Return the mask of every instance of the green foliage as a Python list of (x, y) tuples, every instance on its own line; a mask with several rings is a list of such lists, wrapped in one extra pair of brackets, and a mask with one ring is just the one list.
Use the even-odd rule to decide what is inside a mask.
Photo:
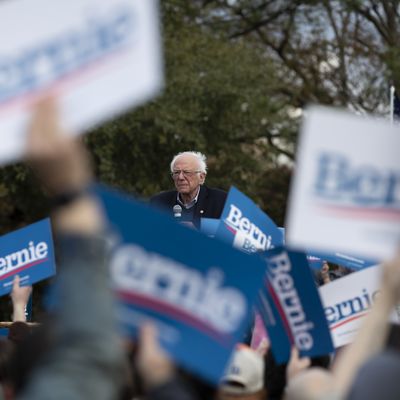
[(267, 166), (276, 161), (278, 152), (263, 139), (266, 131), (276, 130), (278, 125), (287, 132), (287, 147), (293, 143), (296, 127), (287, 117), (287, 105), (282, 97), (276, 96), (272, 99), (268, 94), (272, 88), (280, 84), (274, 69), (269, 61), (255, 50), (242, 43), (230, 43), (210, 33), (194, 22), (188, 2), (164, 2), (164, 27), (166, 84), (162, 94), (151, 103), (104, 126), (89, 135), (87, 140), (95, 156), (99, 180), (146, 198), (159, 191), (170, 188), (172, 184), (169, 174), (169, 163), (175, 153), (186, 150), (196, 150), (204, 152), (208, 157), (209, 167), (208, 184), (227, 189), (233, 184), (250, 195), (253, 191), (254, 178)]
[[(198, 0), (162, 0), (161, 4), (166, 81), (163, 92), (153, 101), (94, 130), (84, 138), (91, 151), (98, 180), (144, 198), (173, 186), (169, 173), (169, 161), (178, 151), (195, 150), (204, 152), (208, 156), (209, 172), (206, 184), (227, 189), (233, 184), (259, 204), (279, 225), (283, 225), (289, 181), (291, 172), (288, 161), (293, 160), (301, 108), (310, 102), (344, 106), (363, 112), (387, 112), (387, 81), (393, 81), (400, 91), (400, 41), (399, 1), (326, 1)], [(25, 166), (18, 164), (0, 169), (0, 233), (5, 233), (49, 215), (44, 195)], [(136, 76), (126, 85), (135, 85)]]

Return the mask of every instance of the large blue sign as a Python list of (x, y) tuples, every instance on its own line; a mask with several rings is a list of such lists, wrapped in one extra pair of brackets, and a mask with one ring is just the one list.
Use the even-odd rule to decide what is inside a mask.
[(15, 275), (20, 275), (20, 286), (25, 286), (30, 285), (54, 275), (56, 271), (54, 257), (53, 243), (49, 218), (45, 219), (26, 227), (0, 237), (0, 296), (11, 292), (13, 280)]
[[(330, 262), (338, 265), (346, 267), (351, 269), (358, 270), (372, 266), (378, 264), (379, 262), (375, 260), (368, 260), (353, 255), (336, 252), (332, 253), (320, 252), (316, 251), (312, 251), (309, 253), (307, 253), (307, 258), (310, 267), (317, 270), (321, 269), (324, 261)], [(285, 236), (285, 228), (279, 228), (282, 232)]]
[(200, 232), (201, 232), (205, 234), (209, 237), (215, 237), (215, 235), (220, 223), (220, 219), (206, 218), (201, 218), (200, 225)]
[(250, 199), (234, 187), (231, 187), (227, 197), (221, 218), (221, 222), (217, 230), (215, 237), (224, 241), (243, 251), (250, 253), (258, 252), (262, 252), (279, 245), (283, 244), (283, 235), (273, 221)]
[(305, 254), (289, 251), (283, 247), (279, 247), (266, 252), (267, 275), (264, 281), (264, 286), (260, 294), (259, 309), (267, 329), (271, 341), (272, 351), (277, 362), (282, 363), (289, 360), (291, 347), (295, 345), (302, 356), (312, 357), (327, 354), (333, 351), (333, 346), (323, 307), (306, 258)]
[(228, 359), (235, 344), (240, 341), (250, 321), (252, 308), (255, 303), (265, 272), (265, 263), (258, 257), (242, 253), (219, 241), (213, 240), (194, 230), (182, 227), (163, 214), (131, 199), (101, 187), (98, 192), (104, 205), (108, 217), (121, 239), (112, 256), (111, 265), (113, 283), (120, 302), (119, 317), (127, 334), (135, 337), (139, 326), (146, 320), (152, 320), (159, 327), (161, 343), (179, 364), (193, 371), (204, 378), (216, 384), (222, 375)]

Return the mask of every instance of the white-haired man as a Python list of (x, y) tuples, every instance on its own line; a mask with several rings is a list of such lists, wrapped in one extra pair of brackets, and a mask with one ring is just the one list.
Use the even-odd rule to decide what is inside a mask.
[(170, 214), (178, 217), (180, 221), (193, 223), (197, 229), (200, 225), (200, 218), (219, 218), (223, 210), (227, 194), (223, 191), (219, 189), (210, 188), (204, 185), (207, 173), (206, 156), (200, 152), (186, 151), (177, 154), (173, 158), (170, 165), (171, 174), (176, 190), (162, 192), (154, 196), (150, 200), (150, 204), (157, 207), (165, 210)]

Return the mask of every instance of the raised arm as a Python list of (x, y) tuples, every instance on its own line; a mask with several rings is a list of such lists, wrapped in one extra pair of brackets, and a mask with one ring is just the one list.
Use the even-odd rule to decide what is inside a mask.
[(61, 262), (58, 266), (58, 306), (54, 328), (56, 344), (34, 375), (24, 392), (19, 398), (33, 400), (68, 399), (81, 400), (94, 399), (114, 399), (122, 378), (123, 362), (122, 351), (115, 324), (112, 295), (109, 286), (106, 242), (104, 238), (104, 219), (100, 206), (94, 197), (86, 190), (91, 180), (90, 165), (85, 150), (79, 140), (64, 135), (59, 125), (56, 107), (53, 101), (47, 100), (39, 105), (34, 116), (30, 130), (27, 157), (49, 194), (59, 204), (52, 216), (53, 227), (58, 237)]
[(366, 318), (352, 344), (342, 351), (335, 362), (333, 368), (333, 372), (337, 386), (342, 393), (347, 393), (354, 378), (361, 365), (373, 356), (383, 349), (385, 343), (388, 335), (389, 327), (388, 321), (390, 313), (395, 305), (400, 301), (400, 251), (394, 260), (388, 262), (383, 265), (382, 271), (381, 292), (372, 309)]

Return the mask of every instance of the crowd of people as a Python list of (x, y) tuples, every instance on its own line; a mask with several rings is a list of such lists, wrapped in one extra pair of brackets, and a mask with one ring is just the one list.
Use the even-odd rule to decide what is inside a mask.
[[(109, 234), (103, 212), (97, 198), (87, 189), (92, 181), (92, 175), (89, 156), (80, 140), (65, 134), (60, 126), (55, 101), (47, 98), (38, 105), (29, 129), (26, 160), (33, 169), (54, 205), (51, 218), (56, 239), (58, 263), (56, 308), (38, 328), (25, 323), (25, 307), (32, 288), (19, 286), (19, 277), (15, 278), (12, 293), (13, 309), (13, 321), (7, 338), (0, 341), (0, 398), (26, 400), (66, 399), (126, 400), (139, 399), (170, 400), (248, 400), (379, 399), (398, 399), (400, 395), (400, 380), (396, 379), (400, 371), (399, 332), (396, 327), (391, 328), (388, 322), (389, 313), (400, 300), (400, 253), (395, 259), (384, 264), (381, 285), (381, 294), (365, 320), (354, 342), (336, 353), (313, 359), (299, 357), (297, 349), (293, 347), (289, 363), (277, 366), (267, 342), (263, 341), (257, 348), (252, 348), (246, 343), (238, 343), (218, 387), (213, 387), (176, 365), (157, 340), (157, 329), (152, 323), (144, 323), (135, 342), (124, 340), (119, 334), (108, 276)], [(178, 204), (187, 220), (197, 227), (200, 216), (219, 218), (227, 193), (203, 186), (207, 171), (204, 155), (193, 152), (183, 152), (174, 157), (171, 164), (171, 173), (176, 190), (160, 194), (151, 199), (152, 204), (165, 207), (171, 214)], [(328, 283), (330, 278), (325, 265), (322, 275), (323, 283)]]

